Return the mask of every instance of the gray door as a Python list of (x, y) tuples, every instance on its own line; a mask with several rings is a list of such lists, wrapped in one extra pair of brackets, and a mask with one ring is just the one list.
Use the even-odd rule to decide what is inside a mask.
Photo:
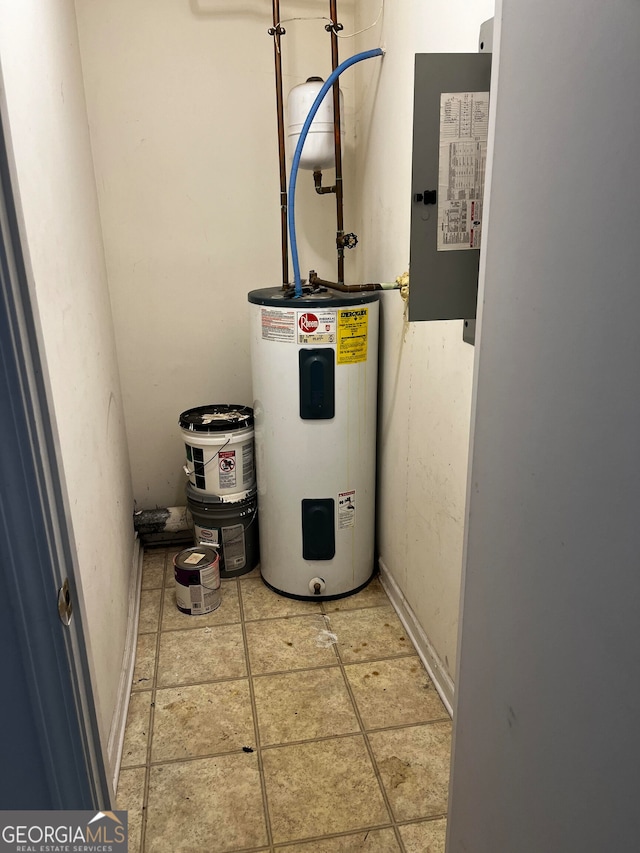
[(2, 809), (68, 809), (109, 807), (108, 785), (98, 743), (95, 711), (90, 690), (80, 614), (74, 613), (68, 626), (63, 625), (58, 613), (58, 590), (68, 578), (70, 601), (74, 600), (72, 551), (62, 500), (50, 420), (37, 345), (11, 187), (7, 152), (0, 124), (0, 677), (3, 691), (0, 706), (0, 803)]
[(580, 15), (580, 5), (566, 0), (502, 0), (496, 7), (498, 80), (491, 80), (495, 129), (479, 303), (479, 342), (476, 361), (462, 625), (458, 668), (448, 853), (633, 853), (640, 849), (640, 339), (640, 245), (636, 212), (640, 195), (640, 170), (637, 164), (640, 75), (640, 4), (623, 0), (589, 4), (589, 15)]

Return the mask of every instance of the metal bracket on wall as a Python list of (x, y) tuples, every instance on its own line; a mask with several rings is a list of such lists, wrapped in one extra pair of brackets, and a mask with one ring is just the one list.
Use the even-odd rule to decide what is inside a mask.
[(471, 345), (475, 345), (476, 321), (475, 319), (469, 319), (463, 321), (463, 341)]

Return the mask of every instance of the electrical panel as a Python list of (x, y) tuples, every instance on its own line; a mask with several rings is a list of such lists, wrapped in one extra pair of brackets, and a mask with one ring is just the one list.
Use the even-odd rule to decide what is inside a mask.
[(409, 320), (474, 319), (476, 315), (479, 258), (482, 230), (482, 211), (491, 61), (490, 53), (468, 54), (417, 54), (415, 58), (415, 78), (410, 266)]

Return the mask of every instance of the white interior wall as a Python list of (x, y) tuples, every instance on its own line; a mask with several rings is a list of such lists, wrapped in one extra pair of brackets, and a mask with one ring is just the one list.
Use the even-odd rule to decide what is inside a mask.
[(94, 687), (102, 739), (106, 745), (117, 698), (126, 633), (131, 565), (134, 543), (130, 473), (122, 405), (83, 90), (73, 0), (7, 0), (0, 5), (0, 58), (8, 134), (15, 161), (18, 201), (23, 216), (26, 251), (59, 445), (84, 604), (85, 628), (93, 664)]
[[(379, 441), (378, 543), (381, 559), (406, 598), (450, 678), (455, 671), (457, 632), (474, 348), (462, 342), (462, 321), (406, 324), (403, 304), (397, 292), (383, 294), (381, 382)], [(360, 276), (363, 281), (390, 281), (408, 268), (411, 203), (411, 176), (414, 54), (420, 52), (476, 52), (480, 23), (493, 15), (493, 0), (456, 0), (445, 4), (431, 0), (414, 0), (400, 3), (386, 2), (382, 22), (358, 38), (357, 50), (382, 45), (386, 50), (385, 60), (360, 63), (357, 67), (356, 133)], [(357, 5), (356, 28), (361, 29), (375, 20), (380, 7), (379, 0), (364, 0)]]
[[(184, 504), (184, 450), (176, 423), (181, 410), (213, 401), (251, 404), (247, 291), (281, 284), (279, 181), (272, 37), (266, 32), (271, 22), (271, 3), (255, 0), (76, 0), (89, 118), (124, 399), (135, 496), (138, 508)], [(316, 196), (311, 173), (301, 173), (298, 180), (297, 217), (302, 274), (314, 267), (322, 277), (335, 278), (335, 203), (332, 196)], [(330, 71), (330, 41), (322, 20), (286, 22), (282, 53), (285, 92), (311, 75), (327, 76)], [(282, 4), (281, 18), (327, 15), (327, 0), (294, 0)], [(345, 172), (353, 173), (353, 77), (343, 85), (346, 109)], [(352, 27), (352, 3), (341, 3), (344, 29)], [(347, 187), (346, 224), (355, 191)]]
[[(246, 291), (280, 283), (278, 184), (272, 46), (266, 30), (270, 24), (270, 3), (248, 0), (240, 6), (227, 0), (134, 0), (77, 0), (85, 81), (124, 396), (136, 499), (139, 507), (183, 503), (182, 447), (175, 422), (181, 410), (210, 400), (250, 402)], [(462, 342), (462, 321), (407, 325), (398, 293), (383, 296), (379, 494), (379, 543), (381, 558), (407, 598), (450, 677), (454, 673), (468, 448), (473, 348)], [(347, 255), (347, 280), (390, 280), (408, 268), (414, 52), (475, 51), (480, 23), (492, 15), (493, 2), (461, 0), (446, 5), (415, 2), (387, 3), (381, 24), (357, 39), (341, 40), (341, 57), (381, 43), (387, 50), (386, 58), (361, 64), (340, 78), (346, 98), (345, 229), (357, 231), (361, 242), (354, 255)], [(310, 174), (299, 179), (298, 221), (303, 274), (312, 267), (333, 278), (333, 198), (314, 195)], [(310, 74), (329, 72), (329, 47), (322, 21), (289, 22), (283, 42), (285, 90)], [(341, 4), (345, 33), (369, 24), (378, 14), (379, 0), (364, 0), (356, 6)], [(283, 4), (282, 17), (326, 15), (327, 2)]]

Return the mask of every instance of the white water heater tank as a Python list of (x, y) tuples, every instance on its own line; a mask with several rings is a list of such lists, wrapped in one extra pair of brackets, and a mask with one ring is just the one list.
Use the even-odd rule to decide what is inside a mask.
[[(320, 170), (335, 166), (334, 118), (333, 113), (333, 88), (324, 97), (309, 129), (300, 158), (300, 168), (310, 170)], [(289, 148), (289, 155), (293, 157), (303, 125), (315, 100), (323, 85), (323, 80), (319, 77), (311, 77), (306, 82), (295, 87), (289, 93), (287, 104)], [(340, 91), (340, 115), (344, 115), (343, 97)], [(344, 131), (341, 124), (341, 136), (344, 136)]]
[(252, 367), (261, 564), (262, 579), (275, 591), (295, 598), (310, 599), (337, 598), (354, 592), (366, 585), (374, 571), (377, 381), (379, 307), (377, 292), (346, 293), (324, 292), (293, 298), (277, 287), (250, 292)]

